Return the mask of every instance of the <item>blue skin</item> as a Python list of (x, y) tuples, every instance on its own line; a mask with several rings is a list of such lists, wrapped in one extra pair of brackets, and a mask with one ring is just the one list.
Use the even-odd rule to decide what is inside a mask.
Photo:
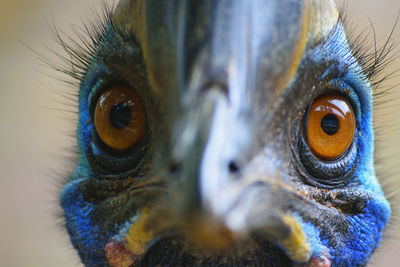
[[(372, 110), (373, 106), (372, 91), (370, 83), (364, 74), (361, 67), (353, 56), (348, 44), (343, 26), (339, 24), (328, 40), (321, 46), (316, 47), (311, 53), (310, 57), (314, 62), (329, 61), (333, 60), (339, 63), (338, 69), (347, 67), (345, 75), (339, 79), (333, 79), (331, 82), (336, 85), (339, 90), (345, 92), (356, 105), (356, 110), (359, 109), (358, 118), (359, 123), (357, 136), (358, 140), (357, 144), (358, 156), (360, 160), (354, 175), (357, 179), (357, 189), (370, 193), (374, 197), (367, 202), (363, 212), (354, 216), (347, 216), (347, 220), (350, 224), (347, 242), (342, 246), (334, 248), (330, 248), (329, 253), (332, 257), (332, 266), (348, 266), (363, 265), (367, 263), (370, 256), (380, 243), (383, 229), (390, 219), (391, 211), (389, 203), (385, 198), (376, 177), (373, 163), (374, 141), (374, 137), (372, 119)], [(329, 247), (329, 239), (321, 235), (321, 242), (315, 245), (316, 249), (322, 244)]]
[[(369, 258), (380, 242), (383, 229), (389, 220), (391, 212), (389, 204), (385, 198), (376, 177), (373, 162), (374, 138), (372, 123), (372, 91), (370, 83), (363, 73), (362, 69), (353, 56), (347, 42), (345, 32), (340, 22), (330, 36), (328, 40), (310, 50), (303, 56), (303, 60), (310, 60), (316, 64), (323, 62), (335, 62), (336, 66), (332, 68), (345, 70), (340, 77), (330, 81), (336, 88), (349, 96), (355, 106), (358, 124), (357, 137), (357, 150), (359, 161), (354, 175), (355, 179), (349, 184), (349, 188), (368, 193), (370, 197), (367, 201), (361, 213), (344, 215), (349, 227), (341, 244), (331, 244), (331, 237), (310, 222), (304, 222), (300, 216), (296, 216), (305, 231), (308, 241), (312, 248), (312, 256), (319, 257), (326, 253), (327, 247), (332, 266), (353, 266), (366, 264)], [(108, 65), (106, 65), (104, 55), (111, 55), (117, 53), (121, 39), (116, 32), (109, 29), (103, 37), (103, 42), (93, 59), (81, 81), (79, 96), (79, 119), (77, 133), (79, 151), (78, 166), (61, 192), (60, 202), (64, 212), (67, 227), (73, 246), (77, 249), (84, 264), (88, 266), (103, 266), (108, 264), (104, 254), (104, 247), (111, 238), (117, 235), (122, 228), (129, 227), (129, 217), (126, 222), (118, 221), (113, 221), (106, 225), (101, 225), (102, 220), (94, 219), (93, 212), (97, 204), (96, 200), (85, 199), (82, 188), (87, 189), (90, 185), (86, 184), (97, 175), (97, 171), (92, 168), (88, 158), (89, 149), (96, 153), (101, 153), (92, 142), (92, 132), (94, 128), (89, 109), (90, 99), (102, 86), (107, 77), (119, 77)], [(129, 59), (130, 53), (135, 53), (135, 48), (123, 50)], [(321, 76), (321, 80), (325, 79), (326, 74), (330, 71), (328, 67), (325, 74)]]

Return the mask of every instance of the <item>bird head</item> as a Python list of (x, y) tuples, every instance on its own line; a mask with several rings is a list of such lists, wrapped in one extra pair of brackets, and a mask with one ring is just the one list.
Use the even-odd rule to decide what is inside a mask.
[(390, 217), (390, 209), (375, 175), (373, 161), (374, 139), (372, 125), (372, 91), (370, 82), (348, 41), (342, 21), (333, 1), (322, 0), (188, 1), (122, 0), (108, 16), (80, 82), (79, 97), (79, 119), (77, 133), (79, 152), (77, 167), (62, 190), (60, 200), (72, 243), (86, 266), (187, 265), (217, 265), (221, 264), (273, 266), (304, 264), (311, 266), (345, 266), (365, 264), (380, 242), (383, 229)]

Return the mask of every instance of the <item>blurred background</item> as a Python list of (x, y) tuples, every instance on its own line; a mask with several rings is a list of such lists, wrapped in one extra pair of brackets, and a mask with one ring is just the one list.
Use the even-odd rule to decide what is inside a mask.
[[(57, 28), (68, 34), (71, 30), (71, 25), (82, 25), (81, 19), (87, 16), (91, 7), (100, 6), (101, 0), (2, 0), (0, 4), (0, 168), (0, 266), (5, 267), (40, 266), (81, 266), (77, 256), (71, 247), (67, 236), (63, 229), (58, 202), (58, 193), (61, 182), (74, 167), (73, 147), (75, 146), (74, 131), (76, 117), (74, 104), (59, 94), (62, 92), (75, 92), (55, 79), (57, 75), (42, 65), (36, 54), (28, 48), (23, 43), (51, 60), (56, 58), (51, 50), (63, 52), (52, 39), (46, 19), (51, 22), (54, 18)], [(400, 195), (399, 186), (391, 182), (399, 171), (400, 151), (400, 120), (398, 104), (400, 104), (400, 86), (389, 95), (384, 96), (376, 108), (375, 121), (379, 131), (380, 144), (377, 150), (377, 156), (382, 164), (378, 172), (392, 174), (392, 180), (384, 183), (391, 196)], [(400, 2), (396, 0), (348, 0), (344, 5), (348, 11), (348, 19), (357, 31), (371, 30), (371, 22), (376, 32), (378, 41), (383, 42), (387, 39), (400, 11)], [(379, 251), (373, 258), (370, 266), (398, 266), (398, 252), (400, 248), (400, 222), (395, 214), (393, 223)], [(400, 79), (395, 77), (387, 81), (384, 88), (389, 88), (400, 83)], [(394, 31), (395, 42), (400, 43), (400, 24)], [(388, 73), (400, 67), (400, 60), (387, 69)], [(393, 200), (396, 215), (396, 196)]]

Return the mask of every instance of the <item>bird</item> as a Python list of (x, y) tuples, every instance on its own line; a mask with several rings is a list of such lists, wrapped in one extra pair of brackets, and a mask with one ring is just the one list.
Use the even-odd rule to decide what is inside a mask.
[(332, 0), (195, 0), (120, 0), (116, 7), (103, 11), (100, 21), (83, 27), (84, 34), (78, 34), (81, 44), (75, 41), (71, 46), (56, 32), (56, 37), (69, 56), (63, 57), (69, 68), (55, 67), (75, 78), (79, 104), (76, 134), (78, 150), (76, 168), (64, 183), (59, 197), (67, 232), (83, 264), (89, 266), (364, 266), (378, 247), (384, 230), (391, 217), (391, 208), (375, 173), (374, 156), (373, 103), (373, 78), (390, 49), (386, 46), (380, 51), (368, 54), (346, 29), (343, 13)]

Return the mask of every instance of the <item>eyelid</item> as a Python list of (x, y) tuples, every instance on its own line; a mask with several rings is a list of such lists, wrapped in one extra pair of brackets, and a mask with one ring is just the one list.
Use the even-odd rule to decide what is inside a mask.
[(344, 96), (347, 100), (352, 108), (354, 112), (356, 123), (356, 129), (358, 128), (360, 120), (361, 120), (361, 112), (362, 112), (359, 94), (358, 93), (356, 89), (355, 89), (345, 81), (341, 78), (337, 78), (330, 81), (330, 86), (333, 90), (325, 93), (336, 92)]

